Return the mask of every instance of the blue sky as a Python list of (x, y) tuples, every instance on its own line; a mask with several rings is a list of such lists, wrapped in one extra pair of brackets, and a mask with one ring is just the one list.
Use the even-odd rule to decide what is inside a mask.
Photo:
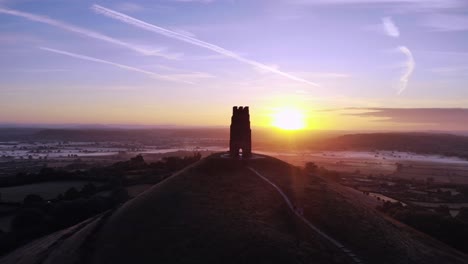
[[(254, 125), (266, 125), (275, 109), (292, 106), (303, 110), (316, 128), (331, 129), (385, 129), (396, 127), (403, 129), (434, 129), (439, 123), (430, 123), (426, 119), (391, 123), (388, 119), (401, 120), (390, 115), (400, 111), (385, 111), (387, 120), (383, 123), (366, 115), (354, 115), (358, 108), (365, 113), (383, 108), (462, 108), (468, 106), (468, 2), (460, 0), (315, 0), (253, 0), (114, 1), (0, 0), (0, 122), (15, 123), (81, 123), (211, 125), (224, 125), (232, 105), (249, 104), (253, 110)], [(463, 129), (458, 119), (444, 128)]]

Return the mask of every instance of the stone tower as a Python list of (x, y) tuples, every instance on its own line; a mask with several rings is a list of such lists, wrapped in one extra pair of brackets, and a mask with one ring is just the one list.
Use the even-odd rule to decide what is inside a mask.
[(250, 123), (249, 106), (242, 107), (233, 106), (233, 114), (231, 119), (230, 134), (230, 155), (233, 157), (240, 157), (240, 150), (242, 150), (242, 157), (250, 157), (252, 152), (251, 151), (251, 134)]

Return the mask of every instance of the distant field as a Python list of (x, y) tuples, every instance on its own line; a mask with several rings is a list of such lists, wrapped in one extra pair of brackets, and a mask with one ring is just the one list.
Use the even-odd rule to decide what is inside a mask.
[[(288, 162), (297, 166), (303, 166), (307, 162), (313, 162), (318, 165), (334, 171), (347, 172), (354, 172), (358, 170), (363, 175), (372, 175), (377, 176), (381, 174), (386, 175), (390, 175), (402, 178), (424, 181), (429, 177), (433, 178), (435, 182), (442, 183), (447, 183), (468, 184), (468, 161), (457, 158), (434, 155), (426, 155), (403, 152), (377, 151), (376, 152), (356, 151), (329, 151), (325, 152), (262, 152)], [(401, 171), (397, 172), (397, 163), (403, 164)]]
[(66, 192), (70, 188), (74, 187), (79, 190), (83, 186), (89, 182), (86, 181), (68, 181), (64, 182), (51, 182), (32, 184), (10, 187), (4, 187), (0, 188), (0, 192), (2, 201), (9, 202), (22, 202), (25, 197), (29, 194), (37, 194), (46, 199), (52, 199), (56, 197), (60, 194)]
[(420, 180), (427, 180), (428, 177), (433, 178), (436, 183), (449, 183), (468, 184), (468, 166), (466, 165), (443, 164), (437, 163), (415, 163), (405, 167), (400, 171), (394, 175), (403, 178), (413, 179)]

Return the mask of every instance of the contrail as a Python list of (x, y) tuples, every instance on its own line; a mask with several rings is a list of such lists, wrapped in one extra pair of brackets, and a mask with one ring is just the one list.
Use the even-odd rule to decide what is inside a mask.
[(57, 20), (48, 17), (20, 11), (0, 7), (0, 13), (11, 15), (13, 16), (25, 18), (32, 21), (41, 23), (56, 27), (68, 31), (92, 38), (108, 42), (117, 45), (122, 46), (137, 52), (141, 54), (146, 55), (158, 56), (163, 57), (167, 59), (176, 59), (176, 55), (170, 55), (164, 54), (157, 50), (148, 50), (126, 42), (119, 40), (97, 32), (79, 27)]
[(113, 10), (94, 4), (91, 8), (97, 13), (143, 29), (175, 39), (182, 41), (201, 47), (205, 48), (236, 60), (267, 71), (287, 78), (292, 80), (310, 84), (308, 85), (318, 86), (320, 85), (292, 75), (269, 66), (243, 57), (231, 51), (225, 49), (213, 44), (170, 30), (151, 24), (145, 22)]
[(410, 50), (405, 46), (400, 46), (399, 45), (398, 50), (407, 56), (407, 61), (405, 62), (406, 70), (400, 79), (400, 86), (398, 90), (398, 94), (401, 94), (406, 88), (409, 80), (415, 68), (415, 61), (413, 56)]
[(111, 65), (116, 67), (130, 71), (142, 73), (154, 78), (169, 81), (173, 81), (186, 83), (193, 84), (192, 82), (185, 81), (174, 78), (170, 77), (172, 76), (163, 75), (148, 71), (134, 67), (121, 64), (97, 58), (79, 54), (74, 53), (56, 49), (45, 47), (39, 47), (40, 49), (59, 54), (68, 56), (79, 59)]

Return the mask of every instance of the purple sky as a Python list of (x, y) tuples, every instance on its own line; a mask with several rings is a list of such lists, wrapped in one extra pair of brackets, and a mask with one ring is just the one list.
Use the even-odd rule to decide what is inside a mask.
[(227, 125), (232, 105), (251, 105), (254, 126), (269, 126), (277, 109), (293, 107), (305, 113), (309, 129), (328, 129), (468, 130), (466, 110), (456, 110), (468, 106), (468, 2), (461, 0), (282, 0), (224, 0), (104, 1), (72, 0), (64, 1), (0, 0), (0, 123), (59, 123)]

